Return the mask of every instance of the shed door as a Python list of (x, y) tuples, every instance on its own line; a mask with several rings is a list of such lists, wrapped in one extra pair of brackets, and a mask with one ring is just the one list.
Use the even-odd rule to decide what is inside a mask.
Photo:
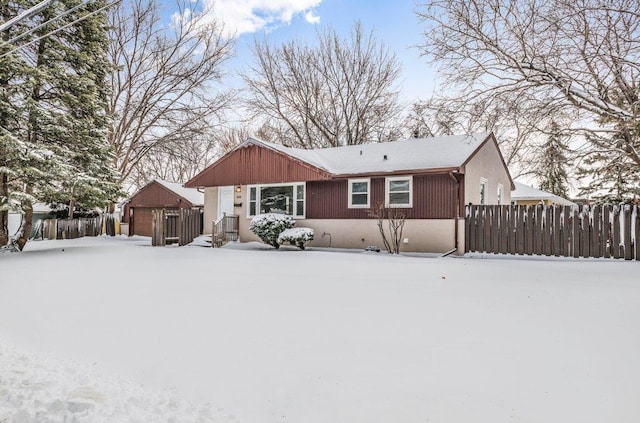
[(133, 226), (131, 234), (136, 235), (147, 236), (151, 236), (152, 232), (152, 208), (144, 208), (136, 207), (132, 209), (133, 211)]
[(218, 188), (218, 213), (217, 215), (219, 219), (225, 212), (228, 215), (234, 215), (234, 186), (222, 186)]

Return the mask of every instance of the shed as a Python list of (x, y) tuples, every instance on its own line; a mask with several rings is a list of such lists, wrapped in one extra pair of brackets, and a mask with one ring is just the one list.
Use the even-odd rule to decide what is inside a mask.
[(133, 235), (152, 236), (152, 209), (163, 209), (176, 211), (180, 209), (198, 209), (203, 210), (204, 206), (204, 194), (196, 189), (192, 188), (185, 188), (181, 183), (170, 182), (159, 179), (155, 179), (149, 183), (132, 196), (125, 206), (123, 221), (129, 224), (129, 235)]

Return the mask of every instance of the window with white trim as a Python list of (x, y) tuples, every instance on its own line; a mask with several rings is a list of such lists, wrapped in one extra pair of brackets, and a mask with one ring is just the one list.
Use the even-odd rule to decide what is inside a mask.
[(305, 214), (305, 183), (285, 183), (287, 184), (253, 185), (248, 186), (248, 190), (249, 196), (248, 200), (247, 217), (251, 217), (258, 214), (269, 213), (281, 213), (293, 216), (299, 218), (304, 218)]
[(348, 208), (370, 208), (370, 179), (365, 178), (363, 179), (348, 179)]
[(412, 207), (412, 201), (413, 197), (412, 188), (412, 176), (404, 176), (402, 177), (387, 177), (385, 180), (385, 207), (391, 207), (404, 208)]
[(488, 183), (486, 178), (481, 178), (480, 181), (480, 200), (479, 204), (482, 205), (486, 205), (487, 203), (487, 187)]
[(497, 186), (497, 203), (498, 205), (502, 205), (503, 203), (503, 197), (504, 189), (503, 185), (499, 183)]

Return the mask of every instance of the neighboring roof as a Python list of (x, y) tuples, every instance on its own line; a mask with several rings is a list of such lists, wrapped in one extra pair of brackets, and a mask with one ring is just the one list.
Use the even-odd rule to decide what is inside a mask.
[(52, 211), (53, 210), (50, 205), (51, 204), (38, 202), (33, 204), (33, 212), (36, 213), (48, 213)]
[[(48, 203), (37, 202), (32, 204), (32, 211), (35, 213), (48, 213), (54, 210), (51, 207)], [(20, 214), (23, 212), (14, 212), (12, 208), (9, 211), (10, 214)]]
[(156, 178), (155, 181), (176, 194), (183, 198), (187, 200), (194, 206), (204, 206), (204, 193), (200, 192), (194, 188), (185, 188), (182, 184), (173, 182), (166, 181)]
[(511, 193), (511, 200), (514, 201), (539, 200), (547, 200), (560, 205), (577, 205), (575, 203), (556, 195), (530, 186), (519, 182), (513, 182), (516, 188)]
[(267, 147), (303, 161), (334, 175), (348, 175), (374, 173), (387, 173), (408, 170), (443, 169), (461, 167), (478, 149), (489, 137), (491, 133), (473, 133), (475, 134), (447, 136), (428, 138), (414, 138), (390, 142), (366, 144), (309, 150), (288, 147), (251, 138), (236, 148), (237, 149), (252, 145)]

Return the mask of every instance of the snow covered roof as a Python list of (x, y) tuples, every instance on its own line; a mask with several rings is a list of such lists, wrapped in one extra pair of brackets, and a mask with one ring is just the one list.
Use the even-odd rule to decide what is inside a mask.
[(33, 204), (33, 212), (36, 213), (48, 213), (52, 211), (50, 204), (46, 203), (38, 202)]
[(204, 193), (200, 192), (194, 188), (187, 188), (179, 183), (171, 182), (156, 178), (155, 181), (171, 191), (187, 200), (195, 206), (204, 206)]
[(462, 166), (487, 139), (491, 133), (475, 133), (471, 134), (427, 138), (414, 138), (390, 142), (365, 144), (349, 146), (308, 150), (288, 147), (251, 138), (236, 148), (237, 149), (250, 145), (263, 146), (278, 151), (336, 175), (347, 175), (410, 170), (456, 168)]
[(511, 201), (538, 200), (547, 200), (560, 205), (576, 205), (575, 203), (556, 195), (533, 187), (525, 184), (514, 181), (515, 189), (511, 193)]

